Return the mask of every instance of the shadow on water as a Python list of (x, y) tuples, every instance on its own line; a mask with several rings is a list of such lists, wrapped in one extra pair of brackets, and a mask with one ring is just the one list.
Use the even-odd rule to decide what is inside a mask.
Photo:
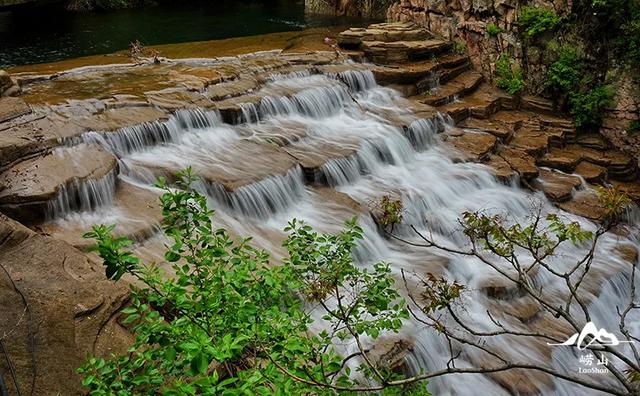
[(221, 39), (233, 37), (256, 35), (277, 32), (301, 30), (312, 27), (348, 24), (348, 20), (341, 18), (304, 15), (304, 0), (196, 0), (182, 3), (165, 3), (147, 7), (99, 12), (67, 12), (59, 5), (31, 7), (9, 11), (0, 11), (0, 67), (49, 62), (89, 55), (104, 54), (126, 49), (132, 41), (139, 40), (145, 45), (152, 45)]

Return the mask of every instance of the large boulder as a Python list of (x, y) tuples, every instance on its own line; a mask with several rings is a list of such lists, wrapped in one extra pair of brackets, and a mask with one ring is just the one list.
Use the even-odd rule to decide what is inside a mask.
[(12, 79), (10, 75), (4, 70), (0, 70), (0, 97), (13, 96), (18, 95), (21, 91), (21, 89), (14, 79)]
[[(37, 234), (0, 213), (0, 319), (0, 329), (6, 354), (15, 371), (16, 380), (22, 394), (43, 395), (79, 395), (83, 393), (76, 369), (83, 363), (87, 355), (96, 353), (107, 355), (111, 352), (123, 353), (131, 341), (130, 335), (117, 323), (118, 311), (128, 298), (128, 290), (105, 279), (101, 266), (91, 262), (83, 253), (64, 242)], [(0, 372), (5, 373), (4, 380), (11, 382), (4, 355), (0, 363)]]

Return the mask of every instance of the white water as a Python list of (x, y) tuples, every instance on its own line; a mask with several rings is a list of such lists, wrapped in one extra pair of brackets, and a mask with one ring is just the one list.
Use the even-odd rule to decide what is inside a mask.
[[(244, 125), (226, 125), (213, 113), (180, 113), (166, 123), (145, 125), (111, 134), (89, 134), (84, 138), (103, 144), (119, 157), (121, 172), (143, 183), (152, 183), (158, 174), (191, 166), (207, 174), (214, 171), (241, 176), (270, 169), (268, 158), (254, 159), (238, 148), (248, 139), (283, 141), (311, 152), (327, 143), (356, 150), (352, 155), (332, 159), (320, 167), (321, 180), (360, 203), (370, 202), (388, 194), (401, 197), (405, 207), (404, 224), (396, 231), (408, 238), (414, 237), (407, 227), (411, 224), (425, 232), (430, 231), (434, 239), (447, 246), (462, 247), (465, 242), (457, 220), (464, 211), (479, 210), (508, 214), (513, 222), (525, 222), (534, 202), (541, 202), (544, 212), (555, 211), (541, 194), (533, 194), (499, 183), (484, 165), (453, 162), (450, 150), (440, 143), (437, 134), (443, 121), (415, 120), (406, 114), (407, 105), (395, 91), (376, 86), (371, 73), (354, 71), (326, 76), (302, 72), (291, 75), (271, 77), (272, 82), (259, 93), (264, 97), (258, 105), (245, 105)], [(323, 231), (336, 233), (354, 212), (320, 189), (306, 184), (302, 170), (295, 166), (284, 173), (264, 178), (229, 192), (213, 179), (203, 186), (217, 212), (217, 221), (238, 235), (253, 236), (257, 246), (270, 250), (277, 259), (282, 256), (282, 230), (291, 218), (303, 219)], [(430, 271), (466, 285), (468, 291), (464, 294), (465, 316), (479, 331), (496, 329), (484, 312), (502, 302), (487, 297), (480, 289), (486, 281), (498, 276), (492, 269), (474, 259), (413, 248), (383, 238), (368, 215), (360, 215), (366, 238), (355, 253), (360, 266), (382, 260), (389, 261), (398, 278), (402, 269), (423, 275)], [(611, 331), (617, 330), (614, 306), (626, 303), (624, 270), (628, 273), (629, 265), (615, 255), (613, 249), (622, 239), (607, 234), (601, 241), (592, 271), (599, 275), (586, 282), (594, 301), (594, 323)], [(408, 324), (405, 335), (415, 340), (415, 349), (407, 364), (412, 372), (443, 369), (449, 357), (446, 338), (424, 327)], [(546, 352), (552, 353), (554, 366), (575, 372), (578, 366), (577, 356), (569, 349), (535, 346), (503, 336), (497, 340), (499, 350), (513, 359), (548, 364)], [(432, 380), (429, 388), (433, 394), (508, 394), (505, 389), (485, 375), (457, 375)], [(562, 284), (552, 277), (539, 274), (534, 281), (549, 295), (561, 296)], [(584, 247), (563, 248), (554, 265), (565, 267), (576, 262), (584, 251)], [(555, 379), (552, 388), (544, 392), (565, 395), (584, 394), (584, 390)], [(466, 348), (458, 363), (458, 367), (482, 364), (484, 355)], [(591, 222), (564, 213), (569, 220), (577, 220), (589, 230), (595, 227)], [(507, 317), (504, 322), (526, 331), (528, 326)], [(405, 119), (407, 129), (388, 123), (386, 119)], [(592, 381), (609, 384), (608, 379), (597, 377)]]

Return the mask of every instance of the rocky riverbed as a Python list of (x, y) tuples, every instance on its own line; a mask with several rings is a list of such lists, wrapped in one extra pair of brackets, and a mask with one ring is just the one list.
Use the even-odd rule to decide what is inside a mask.
[[(453, 53), (451, 42), (409, 22), (348, 29), (324, 43), (320, 32), (297, 37), (240, 46), (252, 53), (240, 55), (228, 41), (220, 48), (202, 42), (183, 49), (166, 47), (162, 54), (176, 57), (145, 58), (114, 64), (92, 64), (86, 59), (77, 67), (60, 71), (62, 65), (12, 70), (12, 77), (0, 73), (0, 86), (8, 96), (0, 99), (0, 260), (6, 272), (0, 276), (0, 308), (3, 318), (17, 318), (0, 323), (0, 332), (10, 333), (6, 342), (25, 393), (35, 377), (35, 394), (80, 393), (80, 383), (74, 372), (88, 353), (103, 355), (125, 349), (132, 336), (118, 323), (118, 310), (127, 302), (127, 288), (106, 281), (97, 258), (84, 253), (89, 245), (80, 236), (95, 222), (117, 223), (116, 232), (136, 241), (135, 250), (146, 259), (160, 261), (164, 239), (159, 233), (158, 190), (151, 185), (157, 176), (171, 177), (179, 170), (192, 165), (218, 213), (216, 220), (237, 235), (253, 235), (256, 244), (269, 250), (276, 259), (282, 257), (283, 226), (290, 217), (301, 217), (326, 231), (336, 231), (344, 220), (357, 213), (372, 235), (363, 248), (364, 262), (375, 258), (396, 259), (397, 268), (454, 274), (457, 263), (419, 251), (408, 251), (377, 235), (375, 200), (387, 193), (402, 199), (418, 225), (427, 217), (444, 228), (464, 209), (493, 205), (522, 210), (522, 203), (535, 196), (558, 209), (588, 219), (597, 219), (601, 209), (594, 189), (599, 185), (615, 185), (640, 202), (637, 159), (613, 148), (602, 136), (577, 134), (572, 120), (554, 111), (550, 102), (539, 97), (513, 97), (494, 88), (473, 67), (466, 53)], [(504, 286), (494, 277), (472, 279), (486, 305), (508, 300), (504, 318), (531, 326), (546, 326), (548, 316), (531, 301), (500, 292)], [(530, 394), (553, 390), (555, 384), (542, 375), (528, 380), (518, 372), (489, 376), (497, 390)], [(621, 243), (622, 251), (610, 253), (625, 264), (638, 260), (635, 246)], [(602, 267), (602, 278), (620, 273), (621, 266)], [(597, 297), (603, 279), (591, 279), (588, 288)], [(19, 320), (26, 300), (30, 308), (29, 320)], [(547, 358), (540, 348), (534, 348), (533, 357)], [(401, 356), (415, 347), (404, 341)]]

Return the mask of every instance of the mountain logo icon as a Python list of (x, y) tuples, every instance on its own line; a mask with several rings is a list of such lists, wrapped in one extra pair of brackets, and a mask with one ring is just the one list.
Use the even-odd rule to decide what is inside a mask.
[[(575, 334), (570, 337), (563, 343), (547, 343), (547, 345), (554, 346), (575, 346), (580, 350), (584, 350), (594, 343), (597, 342), (603, 345), (607, 345), (616, 346), (622, 343), (632, 343), (635, 341), (620, 341), (614, 334), (610, 333), (603, 329), (598, 329), (593, 322), (588, 322), (583, 328), (581, 332)], [(590, 335), (591, 339), (587, 339)]]

